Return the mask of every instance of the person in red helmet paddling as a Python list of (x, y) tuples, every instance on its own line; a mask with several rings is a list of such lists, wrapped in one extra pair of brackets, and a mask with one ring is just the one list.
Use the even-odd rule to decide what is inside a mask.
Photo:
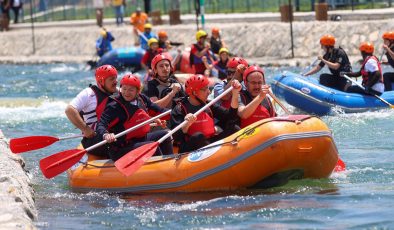
[(320, 79), (319, 81), (322, 85), (339, 90), (344, 91), (347, 85), (347, 80), (340, 76), (340, 72), (350, 72), (352, 68), (348, 57), (345, 51), (341, 47), (335, 48), (334, 46), (336, 41), (334, 36), (330, 35), (325, 35), (321, 37), (320, 42), (321, 47), (325, 53), (324, 56), (318, 56), (318, 60), (321, 62), (313, 68), (311, 70), (304, 74), (304, 76), (308, 76), (318, 72), (326, 65), (327, 65), (331, 73), (331, 74), (324, 73), (320, 75)]
[(186, 120), (187, 124), (181, 129), (173, 135), (175, 143), (179, 144), (179, 151), (182, 152), (193, 151), (215, 141), (219, 140), (237, 131), (234, 127), (229, 127), (218, 135), (216, 133), (214, 119), (230, 121), (237, 118), (238, 104), (238, 98), (241, 87), (240, 83), (237, 80), (232, 83), (233, 88), (231, 105), (229, 109), (225, 109), (215, 104), (210, 108), (196, 116), (194, 114), (206, 104), (210, 93), (209, 86), (210, 82), (208, 78), (202, 75), (193, 75), (186, 81), (185, 86), (186, 92), (188, 96), (184, 98), (175, 106), (171, 113), (170, 126), (172, 128), (176, 127)]
[[(102, 136), (96, 135), (95, 131), (97, 124), (100, 120), (102, 113), (109, 101), (111, 101), (110, 97), (117, 91), (116, 84), (117, 86), (117, 77), (118, 73), (114, 66), (108, 65), (103, 65), (96, 69), (95, 76), (97, 85), (91, 85), (87, 88), (81, 91), (70, 103), (66, 108), (65, 113), (71, 123), (81, 130), (84, 135), (82, 142), (83, 147), (87, 148), (101, 141), (102, 141)], [(104, 146), (95, 149), (89, 152), (94, 155), (108, 157), (105, 153)]]
[(238, 114), (240, 118), (240, 127), (243, 128), (257, 121), (268, 118), (277, 116), (272, 104), (267, 95), (271, 87), (265, 83), (264, 70), (257, 66), (249, 66), (243, 74), (243, 81), (245, 85), (246, 89), (241, 91), (240, 96), (240, 100), (239, 105)]
[[(147, 110), (152, 110), (157, 113), (161, 113), (166, 111), (166, 109), (161, 108), (154, 103), (146, 96), (140, 93), (141, 87), (141, 83), (138, 77), (131, 74), (127, 74), (120, 80), (120, 94), (112, 102), (108, 104), (103, 113), (97, 127), (97, 134), (110, 143), (107, 149), (107, 153), (112, 160), (116, 161), (130, 151), (138, 147), (151, 142), (159, 140), (163, 136), (167, 134), (167, 130), (159, 130), (150, 132), (150, 125), (148, 124), (125, 135), (116, 139), (114, 135), (150, 119), (150, 117)], [(168, 138), (156, 149), (156, 155), (169, 154), (173, 154), (173, 151), (171, 138)], [(157, 118), (156, 123), (164, 127), (166, 126), (165, 122)]]
[(361, 89), (358, 85), (350, 86), (347, 90), (347, 92), (365, 94), (369, 95), (370, 94), (374, 94), (381, 95), (384, 91), (384, 86), (381, 65), (377, 57), (373, 55), (374, 51), (374, 47), (372, 43), (368, 42), (361, 43), (359, 48), (363, 61), (360, 71), (354, 72), (343, 73), (350, 77), (355, 77), (362, 76), (362, 86), (364, 86), (364, 89)]
[(173, 69), (172, 58), (169, 53), (162, 53), (154, 57), (151, 63), (151, 68), (153, 72), (154, 76), (152, 80), (148, 81), (145, 93), (152, 101), (158, 105), (163, 108), (170, 108), (175, 105), (174, 100), (175, 99), (185, 96), (185, 94), (182, 86), (173, 76)]

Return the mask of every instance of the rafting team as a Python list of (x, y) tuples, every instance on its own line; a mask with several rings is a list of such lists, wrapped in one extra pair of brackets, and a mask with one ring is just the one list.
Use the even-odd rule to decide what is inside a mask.
[[(196, 33), (197, 43), (192, 45), (191, 54), (191, 63), (195, 66), (196, 74), (189, 77), (186, 81), (184, 87), (176, 79), (173, 72), (174, 66), (172, 58), (169, 53), (162, 51), (153, 56), (153, 52), (148, 53), (151, 57), (146, 64), (150, 66), (153, 78), (145, 83), (143, 87), (139, 78), (132, 74), (127, 74), (121, 78), (119, 94), (117, 88), (118, 71), (112, 65), (105, 65), (98, 67), (95, 72), (95, 76), (97, 85), (92, 85), (82, 91), (70, 102), (65, 111), (68, 118), (84, 135), (82, 142), (84, 149), (101, 141), (106, 140), (108, 144), (90, 151), (91, 154), (116, 161), (130, 151), (148, 143), (155, 142), (168, 133), (168, 129), (173, 129), (185, 121), (185, 125), (166, 140), (160, 143), (154, 155), (166, 155), (173, 154), (173, 146), (177, 147), (180, 153), (192, 151), (224, 138), (245, 127), (259, 120), (277, 116), (272, 103), (267, 96), (270, 92), (270, 86), (266, 83), (263, 69), (257, 66), (249, 66), (245, 59), (238, 57), (229, 58), (229, 50), (223, 47), (216, 50), (220, 60), (212, 62), (211, 46), (205, 42), (207, 38), (207, 33), (201, 30)], [(335, 48), (335, 38), (330, 35), (324, 35), (320, 40), (321, 47), (325, 52), (324, 56), (319, 56), (320, 63), (303, 75), (307, 76), (319, 72), (326, 64), (332, 74), (321, 74), (320, 79), (320, 84), (343, 91), (367, 94), (380, 94), (387, 90), (391, 90), (391, 84), (394, 80), (394, 73), (386, 73), (382, 76), (381, 63), (374, 54), (374, 46), (367, 42), (361, 43), (359, 48), (363, 59), (361, 69), (357, 72), (353, 72), (346, 53), (341, 47)], [(206, 69), (216, 68), (222, 81), (214, 85), (213, 92), (215, 98), (221, 96), (220, 101), (196, 116), (194, 114), (205, 105), (211, 92), (210, 88), (212, 80), (206, 75)], [(383, 46), (389, 63), (394, 69), (394, 32), (385, 32), (383, 36), (384, 42)], [(114, 135), (171, 109), (170, 115), (156, 120), (153, 125), (146, 125), (116, 139)], [(366, 90), (362, 90), (356, 86), (349, 86), (344, 74), (351, 77), (362, 76), (362, 84)], [(222, 96), (224, 91), (231, 87), (231, 93)], [(158, 49), (152, 45), (147, 43), (152, 50)]]

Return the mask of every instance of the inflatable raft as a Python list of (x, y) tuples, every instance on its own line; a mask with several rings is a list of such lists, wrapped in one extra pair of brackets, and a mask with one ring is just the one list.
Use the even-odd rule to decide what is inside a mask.
[(109, 64), (114, 66), (117, 68), (124, 68), (128, 67), (139, 68), (141, 60), (146, 51), (143, 49), (139, 47), (129, 47), (125, 48), (116, 48), (108, 52), (101, 57), (97, 63), (97, 67), (105, 64)]
[[(317, 79), (310, 77), (304, 77), (298, 74), (286, 72), (274, 77), (273, 83), (271, 84), (273, 92), (279, 97), (283, 99), (288, 103), (308, 113), (319, 115), (326, 115), (334, 113), (336, 111), (347, 113), (353, 113), (388, 108), (388, 106), (380, 100), (373, 96), (352, 93), (348, 93), (320, 85)], [(394, 90), (382, 93), (381, 97), (390, 103), (394, 103)]]
[(314, 178), (327, 178), (332, 172), (338, 160), (338, 152), (330, 131), (326, 125), (318, 118), (304, 115), (281, 117), (262, 120), (251, 125), (226, 138), (194, 152), (163, 156), (153, 157), (132, 175), (126, 177), (117, 170), (111, 160), (100, 160), (88, 159), (87, 155), (83, 161), (73, 166), (68, 172), (69, 184), (72, 190), (77, 192), (104, 191), (118, 193), (192, 192), (203, 191), (211, 191), (236, 190), (252, 188), (267, 188), (285, 184), (289, 179)]

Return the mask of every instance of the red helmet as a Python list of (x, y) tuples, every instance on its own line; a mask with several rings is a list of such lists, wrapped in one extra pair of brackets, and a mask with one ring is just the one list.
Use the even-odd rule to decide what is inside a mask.
[(384, 39), (391, 40), (389, 41), (394, 41), (394, 31), (388, 31), (390, 32), (385, 32), (382, 37)]
[(116, 69), (116, 68), (111, 65), (103, 65), (96, 69), (95, 74), (96, 81), (98, 85), (104, 85), (105, 80), (109, 77), (116, 76), (117, 78), (118, 73)]
[(360, 44), (359, 50), (362, 52), (369, 53), (367, 54), (372, 54), (374, 51), (374, 47), (372, 43), (368, 42), (364, 42)]
[(193, 75), (189, 77), (185, 84), (185, 90), (187, 94), (187, 95), (192, 96), (194, 91), (197, 91), (209, 85), (209, 80), (206, 76), (198, 74), (199, 75)]
[(234, 57), (230, 59), (227, 63), (227, 68), (231, 68), (233, 69), (238, 68), (236, 67), (240, 64), (242, 64), (246, 67), (248, 67), (248, 64), (246, 60), (242, 58), (238, 57)]
[(246, 84), (247, 80), (247, 78), (250, 74), (254, 72), (258, 72), (262, 73), (262, 74), (264, 78), (264, 73), (263, 69), (258, 66), (250, 66), (244, 71), (243, 76), (243, 80)]
[(331, 35), (325, 35), (321, 37), (320, 40), (320, 44), (326, 46), (334, 46), (335, 44), (335, 37)]
[(158, 54), (152, 59), (151, 64), (151, 69), (154, 70), (155, 70), (155, 68), (158, 62), (160, 62), (162, 60), (168, 60), (170, 63), (171, 69), (172, 67), (172, 63), (171, 65), (172, 57), (168, 52), (166, 52), (164, 53)]
[(132, 74), (125, 74), (127, 75), (123, 76), (120, 82), (120, 86), (125, 85), (133, 86), (137, 88), (139, 90), (141, 88), (141, 84), (140, 79), (136, 76)]

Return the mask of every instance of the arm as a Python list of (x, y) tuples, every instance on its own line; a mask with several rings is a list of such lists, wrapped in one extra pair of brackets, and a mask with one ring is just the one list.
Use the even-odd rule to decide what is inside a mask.
[(264, 99), (265, 98), (267, 93), (269, 93), (269, 90), (270, 86), (268, 85), (262, 85), (263, 88), (260, 94), (253, 99), (248, 105), (244, 106), (240, 106), (238, 109), (238, 114), (240, 118), (245, 119), (246, 119), (251, 116)]
[(320, 60), (330, 68), (336, 70), (340, 68), (340, 63), (336, 63), (328, 61), (329, 60), (325, 60), (322, 56), (319, 56), (318, 59)]
[(165, 108), (169, 106), (173, 99), (181, 88), (182, 87), (178, 84), (172, 84), (172, 91), (164, 97), (160, 99), (159, 99), (156, 97), (151, 98), (152, 101), (159, 106), (163, 108)]
[(368, 88), (372, 88), (371, 87), (378, 82), (381, 76), (381, 73), (378, 71), (374, 71), (376, 72), (369, 73), (368, 80), (366, 84), (364, 85)]
[(394, 59), (394, 51), (392, 50), (391, 49), (391, 48), (384, 44), (383, 43), (383, 47), (386, 51), (389, 56), (393, 59)]
[(209, 50), (210, 49), (210, 45), (208, 44), (207, 44), (204, 49), (199, 52), (192, 53), (199, 58), (200, 58), (206, 54)]
[(304, 76), (308, 76), (316, 73), (320, 71), (322, 67), (320, 65), (316, 65), (316, 66), (306, 73), (305, 72)]
[(94, 136), (95, 134), (94, 130), (91, 129), (85, 122), (82, 118), (77, 110), (73, 106), (69, 105), (68, 105), (65, 110), (65, 113), (67, 117), (74, 126), (81, 130), (85, 137), (90, 138)]

